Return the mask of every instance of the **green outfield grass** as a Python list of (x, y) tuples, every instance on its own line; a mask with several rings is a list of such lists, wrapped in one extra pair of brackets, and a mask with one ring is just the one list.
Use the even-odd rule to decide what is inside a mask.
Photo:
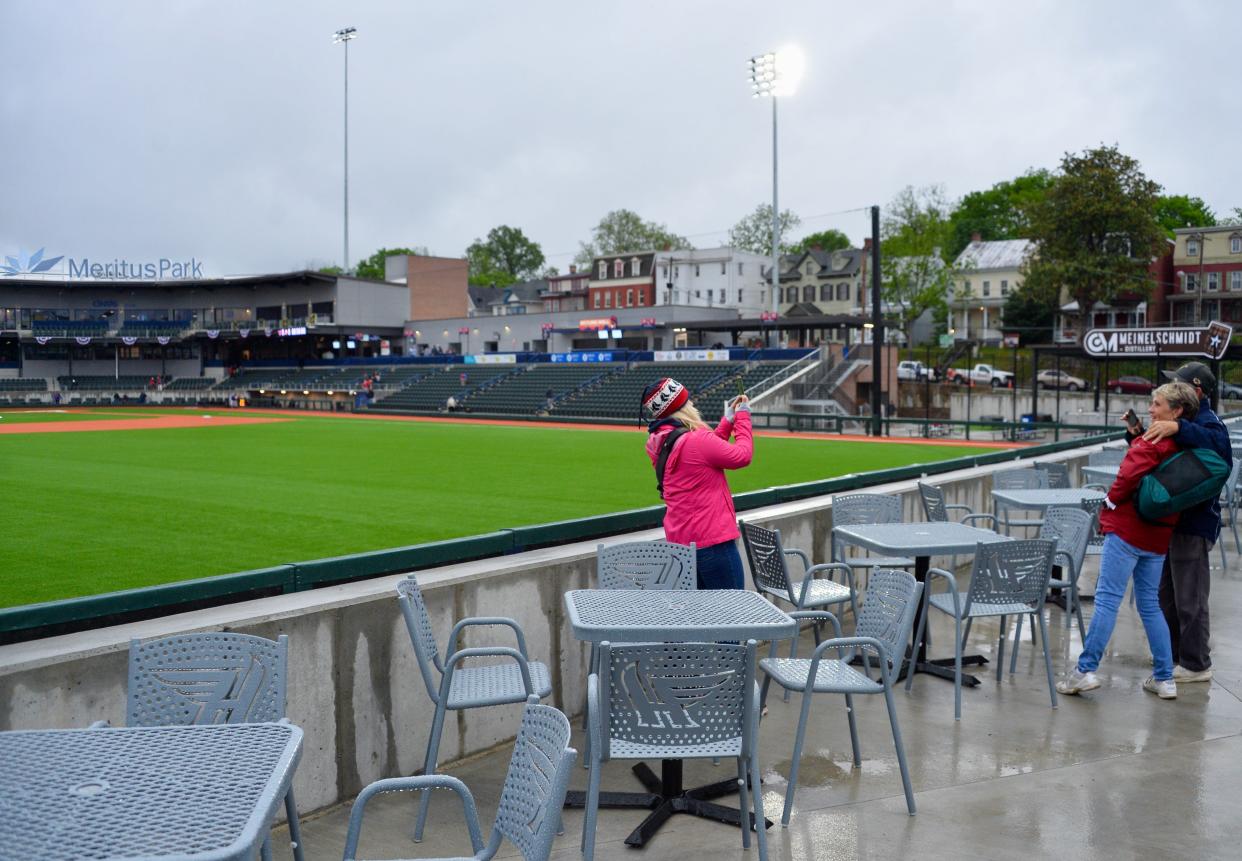
[[(0, 543), (0, 606), (12, 606), (435, 540), (659, 504), (642, 430), (610, 431), (301, 417), (278, 423), (181, 429), (0, 435), (0, 469), (5, 486), (0, 502), (5, 537)], [(735, 492), (978, 453), (991, 449), (759, 437), (754, 464), (729, 476)]]

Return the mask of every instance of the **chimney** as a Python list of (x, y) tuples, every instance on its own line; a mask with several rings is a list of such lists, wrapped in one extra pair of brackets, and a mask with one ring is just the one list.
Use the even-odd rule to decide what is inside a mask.
[(570, 264), (569, 269), (569, 274), (577, 274), (577, 264)]
[(981, 234), (978, 232), (974, 232), (971, 236), (971, 241), (975, 243), (981, 242), (982, 240)]
[(872, 245), (872, 237), (865, 237), (863, 244), (863, 251), (867, 251), (871, 249)]
[(818, 252), (822, 252), (823, 250), (821, 246), (817, 244), (814, 244), (809, 248), (813, 251)]

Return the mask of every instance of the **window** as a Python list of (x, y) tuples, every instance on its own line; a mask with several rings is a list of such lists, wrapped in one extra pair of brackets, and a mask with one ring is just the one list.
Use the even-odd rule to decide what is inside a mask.
[(695, 290), (694, 293), (694, 298), (699, 299), (697, 298), (702, 298), (701, 295), (701, 291), (699, 290)]
[(831, 285), (825, 284), (820, 286), (820, 301), (831, 301), (833, 297), (832, 293), (833, 289)]
[(1197, 279), (1197, 275), (1193, 273), (1183, 273), (1185, 281), (1184, 292), (1196, 292), (1198, 284)]
[(632, 258), (630, 262), (631, 274), (633, 276), (637, 276), (641, 274), (641, 261), (637, 258)]
[(624, 262), (618, 258), (614, 263), (613, 269), (614, 277), (624, 277)]
[(668, 269), (667, 264), (662, 264), (660, 268), (661, 277), (667, 280)]
[(612, 293), (613, 292), (609, 291), (604, 294), (604, 308), (612, 308)]
[(837, 285), (837, 301), (849, 301), (850, 297), (850, 283), (842, 283)]
[(1207, 272), (1206, 288), (1208, 292), (1219, 292), (1220, 286), (1220, 273), (1216, 272)]
[(804, 302), (813, 302), (815, 297), (815, 287), (812, 285), (807, 285), (803, 288), (802, 297)]
[(963, 292), (968, 295), (971, 294), (972, 289), (972, 285), (970, 280), (964, 280), (964, 288)]
[(786, 289), (786, 301), (792, 304), (798, 301), (798, 287), (791, 287)]
[(1199, 241), (1195, 239), (1187, 239), (1186, 247), (1188, 256), (1197, 256), (1199, 253)]
[(1007, 280), (1000, 280), (1000, 296), (1008, 296), (1008, 284)]
[(988, 297), (991, 295), (990, 290), (990, 281), (982, 281), (982, 297)]
[(667, 289), (664, 293), (664, 302), (666, 305), (672, 303), (673, 299), (673, 291)]
[(719, 291), (719, 302), (723, 304), (726, 300), (725, 288), (721, 288)]
[(674, 266), (674, 279), (680, 278), (679, 277), (679, 271), (680, 267), (678, 266)]
[(722, 261), (720, 265), (721, 266), (720, 273), (722, 275), (727, 275), (727, 262)]
[(1229, 290), (1232, 291), (1242, 291), (1242, 270), (1238, 271), (1229, 272), (1230, 277)]
[(701, 273), (700, 272), (700, 265), (695, 263), (694, 268), (694, 273), (695, 277), (699, 277)]
[[(602, 294), (599, 292), (595, 292), (593, 299), (593, 307), (597, 309), (602, 308)], [(605, 265), (601, 263), (601, 266)]]
[[(737, 301), (739, 304), (743, 303), (743, 292), (740, 288), (738, 291), (738, 296)], [(1242, 273), (1237, 273), (1241, 275)]]
[(625, 306), (630, 307), (634, 305), (634, 293), (633, 289), (629, 289), (626, 291)]
[(817, 269), (817, 265), (815, 263), (808, 261), (805, 268), (805, 273), (809, 276), (814, 275)]
[(739, 276), (744, 274), (744, 264), (740, 262), (737, 265), (737, 273)]
[(598, 276), (600, 280), (607, 279), (607, 265), (606, 261), (600, 260), (598, 267)]
[(1230, 240), (1230, 253), (1237, 254), (1242, 252), (1242, 236), (1233, 236)]

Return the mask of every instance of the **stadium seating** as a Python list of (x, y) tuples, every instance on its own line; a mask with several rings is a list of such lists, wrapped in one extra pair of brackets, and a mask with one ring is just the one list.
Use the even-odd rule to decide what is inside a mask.
[[(471, 396), (524, 371), (514, 366), (452, 365), (448, 366), (435, 366), (435, 370), (394, 393), (384, 396), (377, 392), (377, 400), (370, 408), (380, 410), (398, 410), (431, 412), (443, 410), (450, 395), (464, 408), (474, 410), (474, 406), (467, 406), (467, 401)], [(467, 374), (466, 384), (462, 386), (461, 373)]]
[(191, 320), (166, 320), (162, 321), (126, 321), (117, 332), (118, 336), (147, 338), (160, 337), (176, 337), (183, 333), (191, 324)]
[(32, 325), (32, 331), (36, 336), (51, 337), (97, 337), (107, 335), (109, 323), (105, 320), (33, 320)]
[(180, 377), (174, 379), (163, 387), (165, 391), (205, 390), (212, 387), (214, 379), (206, 377)]
[(612, 363), (596, 364), (538, 364), (525, 366), (526, 370), (466, 399), (466, 404), (472, 412), (530, 415), (547, 410), (548, 392), (553, 392), (553, 402), (577, 392), (586, 386), (595, 385), (610, 375), (624, 371), (624, 365)]
[(628, 419), (638, 420), (640, 394), (645, 386), (663, 377), (673, 377), (688, 388), (693, 399), (700, 391), (708, 389), (736, 374), (742, 366), (735, 363), (644, 363), (631, 366), (627, 371), (606, 377), (600, 383), (558, 403), (553, 411), (555, 415)]
[(43, 378), (0, 378), (0, 392), (39, 392), (47, 390), (47, 381)]
[(76, 375), (72, 376), (61, 376), (57, 378), (60, 389), (67, 391), (129, 391), (146, 389), (151, 376), (143, 375)]

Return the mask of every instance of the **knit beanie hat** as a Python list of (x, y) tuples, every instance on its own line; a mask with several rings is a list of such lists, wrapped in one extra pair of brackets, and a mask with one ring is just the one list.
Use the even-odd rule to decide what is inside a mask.
[(646, 387), (642, 393), (641, 408), (643, 418), (648, 421), (657, 421), (672, 415), (684, 406), (689, 401), (689, 394), (683, 385), (671, 378), (664, 378)]

